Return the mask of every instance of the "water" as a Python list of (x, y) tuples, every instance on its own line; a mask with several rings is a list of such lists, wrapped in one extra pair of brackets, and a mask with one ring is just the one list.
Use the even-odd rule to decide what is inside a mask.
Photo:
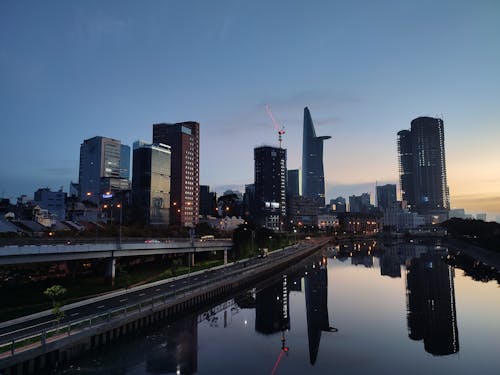
[[(500, 289), (497, 281), (476, 281), (462, 270), (451, 266), (456, 259), (448, 259), (445, 252), (426, 246), (406, 245), (381, 249), (371, 242), (326, 249), (286, 272), (200, 315), (187, 316), (175, 322), (150, 329), (112, 344), (60, 369), (55, 373), (74, 374), (278, 374), (434, 374), (446, 372), (456, 374), (500, 374)], [(474, 272), (475, 278), (489, 279)]]

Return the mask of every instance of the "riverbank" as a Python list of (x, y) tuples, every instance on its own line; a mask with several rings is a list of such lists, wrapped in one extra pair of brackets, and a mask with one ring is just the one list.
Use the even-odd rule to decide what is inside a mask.
[(500, 253), (488, 250), (482, 248), (468, 243), (454, 238), (449, 238), (446, 243), (446, 246), (451, 250), (455, 251), (459, 251), (489, 266), (491, 266), (500, 271)]

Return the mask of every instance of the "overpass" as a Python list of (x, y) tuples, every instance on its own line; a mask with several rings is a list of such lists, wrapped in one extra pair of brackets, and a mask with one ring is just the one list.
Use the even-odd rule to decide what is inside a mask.
[(194, 253), (224, 251), (224, 264), (227, 264), (227, 252), (231, 249), (233, 244), (231, 239), (198, 240), (177, 240), (134, 242), (116, 242), (85, 244), (59, 244), (53, 245), (47, 244), (19, 246), (15, 245), (0, 247), (0, 265), (9, 265), (60, 261), (94, 259), (108, 259), (108, 266), (107, 275), (114, 280), (115, 273), (116, 259), (122, 257), (173, 254), (190, 254), (190, 264), (194, 265)]

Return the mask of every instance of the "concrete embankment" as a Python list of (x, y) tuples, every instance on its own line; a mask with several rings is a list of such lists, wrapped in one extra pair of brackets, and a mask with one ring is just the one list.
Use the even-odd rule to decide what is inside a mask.
[(44, 333), (43, 338), (37, 342), (18, 348), (11, 347), (13, 351), (0, 355), (0, 375), (12, 375), (35, 374), (54, 367), (58, 364), (78, 356), (91, 349), (110, 343), (123, 336), (141, 329), (146, 326), (167, 320), (172, 320), (179, 315), (213, 303), (244, 289), (259, 281), (271, 276), (315, 252), (327, 244), (328, 240), (306, 243), (298, 248), (293, 247), (275, 252), (258, 264), (236, 269), (231, 272), (231, 267), (227, 267), (224, 276), (197, 288), (183, 290), (173, 295), (161, 295), (151, 299), (150, 302), (144, 302), (118, 310), (110, 311), (99, 318), (95, 317), (78, 325), (69, 324), (67, 330), (62, 329), (50, 337)]
[(459, 251), (485, 264), (493, 267), (500, 271), (500, 252), (496, 252), (488, 250), (482, 248), (454, 238), (449, 238), (446, 244), (450, 250)]

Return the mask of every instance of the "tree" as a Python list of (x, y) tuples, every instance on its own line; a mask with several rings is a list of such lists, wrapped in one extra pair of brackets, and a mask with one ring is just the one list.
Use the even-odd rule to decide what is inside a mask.
[(65, 288), (60, 285), (54, 285), (43, 291), (44, 295), (51, 299), (53, 307), (52, 312), (56, 317), (58, 324), (64, 316), (64, 311), (61, 310), (62, 303), (60, 300), (67, 292), (66, 288)]

